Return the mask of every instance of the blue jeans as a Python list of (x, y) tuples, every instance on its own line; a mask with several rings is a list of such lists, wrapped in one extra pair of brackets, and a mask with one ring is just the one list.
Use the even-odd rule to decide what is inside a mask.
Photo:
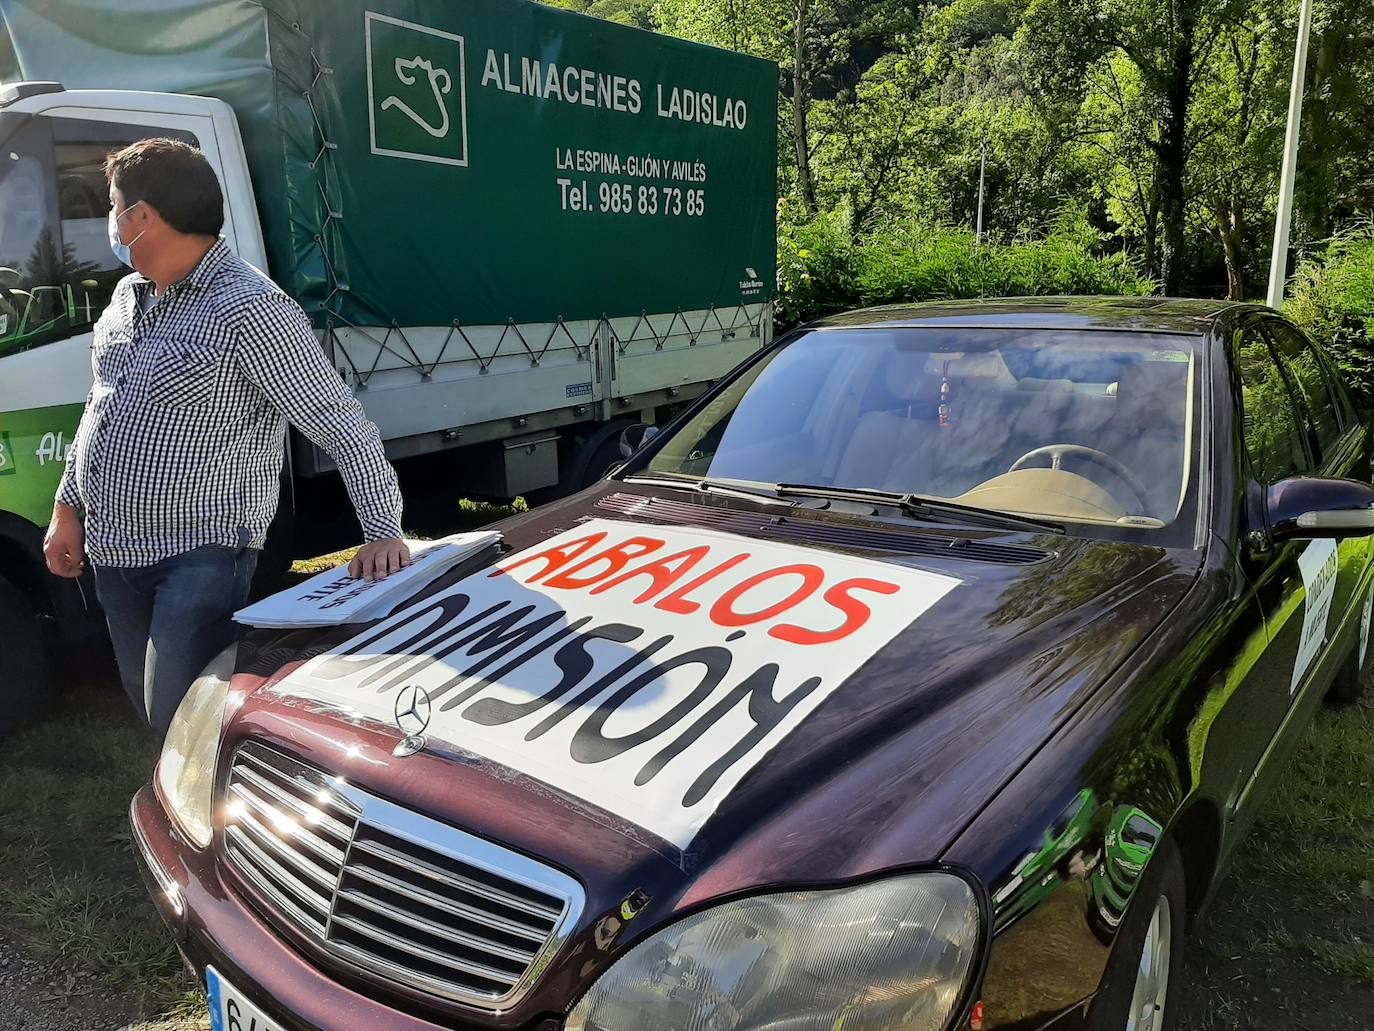
[(231, 615), (245, 605), (258, 557), (257, 550), (207, 546), (163, 560), (151, 566), (131, 568), (94, 567), (97, 594), (106, 615), (123, 688), (160, 738), (164, 737), (180, 701), (208, 663), (237, 637)]

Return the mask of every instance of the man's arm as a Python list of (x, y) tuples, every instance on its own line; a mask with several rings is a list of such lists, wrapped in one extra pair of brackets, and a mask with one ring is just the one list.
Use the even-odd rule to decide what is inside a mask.
[(336, 461), (362, 526), (366, 545), (350, 565), (350, 573), (370, 579), (381, 578), (410, 564), (409, 551), (401, 541), (402, 501), (395, 473), (387, 460), (377, 427), (367, 417), (326, 357), (304, 313), (296, 303), (284, 294), (270, 293), (256, 299), (238, 329), (238, 362), (245, 375), (290, 422)]
[[(77, 443), (82, 437), (78, 426), (56, 493), (53, 513), (44, 540), (44, 554), (48, 569), (55, 575), (67, 578), (76, 578), (82, 576), (85, 560), (85, 536), (79, 513), (82, 506), (82, 499), (75, 478)], [(83, 417), (90, 407), (91, 395), (88, 395)]]

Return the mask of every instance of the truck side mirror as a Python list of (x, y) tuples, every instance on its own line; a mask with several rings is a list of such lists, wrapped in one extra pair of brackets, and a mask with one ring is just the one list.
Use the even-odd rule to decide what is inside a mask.
[(627, 459), (658, 434), (658, 427), (637, 423), (627, 427), (621, 434), (619, 444), (621, 455)]
[(1374, 535), (1374, 486), (1352, 479), (1291, 477), (1270, 485), (1266, 490), (1267, 519), (1271, 541), (1275, 544), (1290, 540), (1333, 539)]

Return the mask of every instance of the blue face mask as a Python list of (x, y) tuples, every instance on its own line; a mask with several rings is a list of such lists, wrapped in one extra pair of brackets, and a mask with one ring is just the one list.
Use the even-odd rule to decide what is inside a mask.
[(139, 201), (128, 206), (117, 215), (112, 206), (108, 219), (108, 233), (110, 245), (114, 254), (119, 261), (130, 268), (134, 267), (131, 258), (131, 247), (136, 244), (146, 231), (142, 232), (127, 244), (122, 242), (119, 226), (119, 220), (132, 209), (143, 202)]

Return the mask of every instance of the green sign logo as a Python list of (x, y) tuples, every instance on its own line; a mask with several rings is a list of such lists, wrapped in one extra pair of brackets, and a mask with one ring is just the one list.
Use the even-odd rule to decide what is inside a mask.
[(15, 462), (13, 450), (10, 441), (10, 434), (6, 431), (0, 431), (0, 476), (9, 475), (17, 473), (17, 466)]
[(365, 12), (365, 36), (367, 56), (369, 118), (372, 154), (462, 166), (467, 166), (467, 142), (464, 37), (372, 12)]

